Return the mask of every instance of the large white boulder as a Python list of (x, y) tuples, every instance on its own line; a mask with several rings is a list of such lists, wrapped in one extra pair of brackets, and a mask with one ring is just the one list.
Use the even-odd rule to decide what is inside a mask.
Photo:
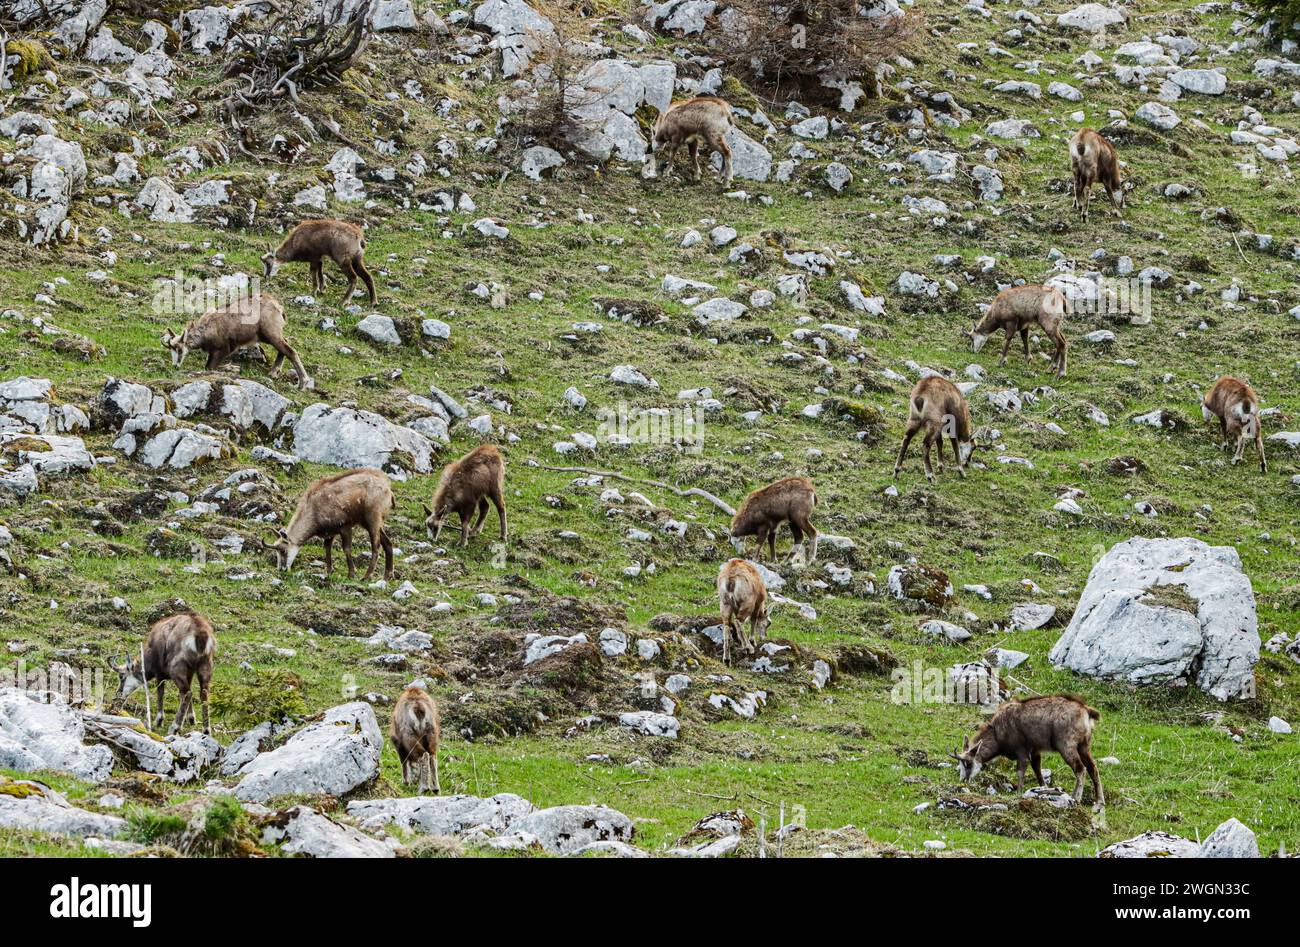
[(502, 793), (485, 799), (469, 795), (425, 796), (352, 801), (347, 805), (347, 812), (365, 828), (373, 830), (389, 824), (404, 830), (439, 836), (464, 834), (479, 827), (498, 833), (506, 831), (514, 821), (535, 811), (534, 806), (522, 797), (508, 793)]
[(321, 858), (395, 858), (393, 847), (384, 841), (367, 835), (351, 827), (342, 825), (304, 805), (298, 805), (282, 813), (263, 830), (263, 842), (281, 843), (282, 850), (286, 853), (299, 856)]
[(383, 468), (406, 458), (417, 473), (430, 473), (433, 467), (435, 448), (432, 441), (412, 429), (395, 424), (375, 413), (349, 408), (334, 408), (322, 402), (307, 407), (293, 427), (293, 452), (299, 459), (347, 468), (360, 467)]
[(256, 756), (237, 771), (241, 778), (234, 791), (236, 797), (245, 802), (264, 802), (280, 796), (324, 794), (337, 797), (373, 780), (378, 774), (383, 738), (372, 708), (366, 703), (358, 701), (336, 707), (326, 712), (322, 720), (305, 727), (280, 746)]
[(1090, 676), (1139, 684), (1162, 683), (1193, 683), (1220, 700), (1251, 695), (1260, 646), (1253, 589), (1234, 547), (1212, 547), (1194, 538), (1131, 539), (1112, 547), (1094, 566), (1069, 626), (1048, 655), (1053, 664)]
[(1200, 857), (1211, 858), (1260, 858), (1260, 852), (1254, 832), (1234, 817), (1216, 828), (1202, 843), (1199, 853)]
[(1057, 25), (1092, 33), (1102, 32), (1109, 26), (1122, 24), (1125, 19), (1125, 13), (1117, 9), (1093, 2), (1084, 4), (1058, 16), (1056, 21)]
[(1133, 838), (1114, 843), (1101, 851), (1097, 857), (1104, 858), (1190, 858), (1198, 856), (1200, 849), (1197, 842), (1161, 831), (1149, 831)]
[(534, 56), (557, 39), (557, 33), (551, 21), (521, 0), (488, 0), (473, 9), (473, 23), (488, 30), (494, 35), (491, 45), (501, 51), (502, 74), (508, 78), (524, 74), (530, 67)]
[(110, 776), (113, 764), (113, 755), (109, 747), (84, 745), (85, 730), (80, 716), (58, 697), (52, 697), (48, 703), (40, 701), (25, 691), (6, 688), (0, 691), (0, 768), (22, 772), (48, 769), (68, 773), (90, 782), (101, 782)]
[(622, 813), (604, 806), (588, 805), (570, 805), (539, 810), (515, 820), (510, 825), (511, 833), (535, 837), (546, 851), (556, 854), (572, 854), (596, 842), (609, 841), (630, 842), (634, 833), (634, 827), (630, 818)]
[(124, 834), (130, 828), (126, 819), (117, 816), (94, 813), (73, 806), (59, 793), (39, 783), (24, 781), (16, 781), (0, 785), (0, 829), (29, 831), (83, 837), (115, 838)]

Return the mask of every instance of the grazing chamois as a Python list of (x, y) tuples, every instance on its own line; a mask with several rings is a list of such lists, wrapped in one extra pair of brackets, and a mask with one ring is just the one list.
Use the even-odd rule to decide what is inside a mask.
[(323, 293), (326, 283), (323, 268), (323, 258), (330, 258), (348, 279), (348, 287), (342, 301), (346, 303), (351, 299), (359, 276), (366, 285), (371, 306), (376, 304), (377, 297), (373, 278), (365, 266), (363, 257), (366, 244), (364, 233), (360, 226), (336, 219), (305, 220), (294, 228), (278, 248), (273, 250), (269, 244), (261, 258), (265, 268), (265, 279), (274, 277), (280, 264), (292, 262), (309, 262), (311, 271), (312, 289), (314, 293)]
[(248, 345), (267, 344), (275, 349), (277, 356), (269, 372), (273, 378), (287, 357), (296, 371), (299, 388), (312, 388), (313, 384), (296, 352), (284, 337), (285, 317), (283, 307), (275, 297), (264, 292), (206, 312), (199, 318), (188, 323), (179, 335), (167, 329), (160, 340), (171, 351), (173, 364), (179, 368), (190, 350), (201, 350), (208, 355), (206, 370), (211, 371), (223, 363), (236, 351)]
[(732, 180), (732, 152), (725, 138), (736, 123), (730, 106), (725, 100), (710, 96), (700, 96), (689, 100), (672, 104), (656, 120), (653, 133), (652, 149), (655, 156), (665, 151), (664, 158), (655, 172), (672, 171), (677, 151), (686, 143), (693, 164), (694, 180), (699, 181), (701, 177), (700, 154), (701, 146), (706, 145), (711, 151), (719, 153), (723, 157), (722, 187), (729, 187)]
[(317, 536), (324, 541), (327, 581), (332, 573), (332, 546), (336, 537), (340, 540), (346, 557), (349, 580), (355, 577), (351, 535), (354, 527), (361, 527), (369, 534), (372, 556), (362, 581), (368, 581), (374, 573), (381, 545), (385, 555), (385, 580), (391, 580), (393, 573), (393, 545), (383, 523), (395, 504), (389, 478), (382, 471), (372, 468), (358, 468), (337, 475), (317, 480), (304, 493), (287, 528), (280, 529), (270, 547), (276, 554), (278, 568), (290, 571), (302, 546)]
[(435, 700), (421, 687), (412, 685), (405, 688), (395, 704), (390, 729), (390, 736), (402, 766), (403, 781), (408, 784), (413, 783), (412, 774), (419, 768), (418, 789), (422, 794), (431, 788), (434, 794), (440, 793), (438, 754), (440, 735), (439, 711)]
[(894, 477), (898, 478), (908, 447), (915, 434), (924, 429), (923, 453), (926, 478), (932, 482), (936, 479), (931, 467), (931, 447), (937, 440), (939, 468), (943, 472), (944, 436), (951, 438), (952, 450), (959, 474), (964, 478), (966, 473), (965, 467), (975, 446), (969, 407), (965, 397), (957, 386), (941, 376), (932, 375), (919, 380), (912, 390), (909, 399), (909, 415), (905, 435), (894, 467)]
[[(426, 516), (426, 528), (432, 541), (438, 539), (446, 516), (453, 512), (458, 515), (460, 526), (460, 547), (467, 546), (469, 537), (480, 534), (489, 508), (489, 500), (495, 506), (499, 520), (501, 541), (505, 542), (507, 530), (507, 515), (503, 497), (504, 477), (504, 460), (494, 445), (481, 445), (444, 468), (434, 494), (432, 510), (427, 504), (423, 506)], [(476, 509), (479, 516), (471, 528), (470, 522)]]
[(1073, 207), (1080, 212), (1083, 221), (1087, 223), (1092, 189), (1096, 183), (1101, 183), (1109, 196), (1116, 214), (1121, 217), (1124, 204), (1124, 193), (1119, 172), (1119, 163), (1116, 150), (1110, 141), (1092, 129), (1082, 128), (1070, 139), (1069, 150), (1073, 183)]
[(193, 611), (167, 617), (152, 625), (144, 645), (143, 657), (124, 657), (121, 664), (113, 666), (120, 679), (119, 690), (113, 702), (118, 705), (138, 689), (147, 686), (149, 681), (157, 681), (157, 713), (153, 728), (159, 731), (164, 721), (164, 688), (168, 681), (174, 683), (179, 692), (179, 705), (169, 733), (176, 733), (187, 716), (195, 722), (191, 684), (194, 677), (198, 679), (204, 733), (210, 734), (209, 689), (217, 646), (215, 633), (209, 620)]
[(1065, 377), (1067, 344), (1062, 328), (1065, 316), (1070, 310), (1069, 301), (1060, 290), (1050, 286), (1032, 284), (1011, 287), (1000, 292), (983, 316), (966, 334), (971, 339), (973, 352), (979, 352), (990, 336), (1000, 329), (1005, 331), (1006, 339), (1001, 355), (1000, 364), (1005, 364), (1014, 336), (1019, 333), (1022, 340), (1026, 362), (1030, 364), (1029, 343), (1029, 331), (1036, 323), (1056, 346), (1052, 361), (1058, 377)]
[(733, 546), (739, 554), (744, 552), (743, 538), (753, 536), (757, 538), (756, 555), (760, 554), (764, 541), (768, 543), (770, 555), (775, 560), (775, 535), (782, 522), (789, 522), (795, 547), (800, 546), (805, 534), (810, 538), (810, 562), (816, 562), (818, 542), (818, 532), (811, 523), (809, 518), (818, 501), (813, 483), (805, 477), (792, 477), (779, 480), (750, 494), (736, 513), (731, 524), (730, 537)]
[[(759, 637), (766, 638), (767, 629), (770, 622), (765, 584), (759, 572), (748, 562), (739, 558), (731, 558), (721, 567), (717, 583), (723, 627), (723, 658), (725, 664), (730, 664), (730, 643), (734, 635), (746, 653), (753, 654)], [(752, 637), (746, 637), (743, 625), (748, 620)]]
[(1259, 454), (1261, 472), (1267, 472), (1267, 467), (1259, 411), (1259, 398), (1250, 386), (1231, 376), (1222, 376), (1202, 400), (1202, 411), (1205, 421), (1217, 417), (1220, 422), (1226, 448), (1230, 439), (1235, 439), (1235, 450), (1232, 460), (1233, 465), (1241, 461), (1247, 441), (1253, 439)]
[(1076, 803), (1082, 800), (1085, 770), (1091, 779), (1097, 808), (1105, 807), (1105, 798), (1097, 767), (1091, 753), (1092, 730), (1101, 714), (1073, 695), (1049, 695), (1011, 701), (1000, 706), (990, 721), (980, 727), (973, 742), (967, 737), (959, 753), (955, 747), (950, 755), (959, 763), (959, 780), (966, 782), (979, 772), (983, 766), (1000, 756), (1017, 761), (1017, 792), (1022, 792), (1026, 768), (1031, 765), (1040, 785), (1045, 785), (1041, 769), (1041, 754), (1045, 751), (1056, 751), (1076, 776), (1073, 798)]

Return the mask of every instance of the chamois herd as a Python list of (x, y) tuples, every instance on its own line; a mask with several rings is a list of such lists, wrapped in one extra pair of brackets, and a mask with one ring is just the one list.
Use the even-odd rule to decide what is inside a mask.
[[(1098, 712), (1068, 694), (1009, 701), (952, 755), (964, 782), (999, 755), (1016, 761), (1018, 789), (1029, 766), (1042, 784), (1041, 753), (1059, 753), (1076, 776), (1075, 800), (1081, 799), (1086, 775), (1091, 780), (1096, 804), (1104, 805), (1104, 794), (1090, 747)], [(333, 570), (333, 543), (340, 542), (351, 580), (355, 575), (351, 535), (358, 527), (369, 537), (370, 557), (363, 580), (370, 580), (383, 549), (386, 581), (393, 577), (393, 542), (384, 525), (396, 502), (388, 476), (377, 469), (356, 469), (315, 481), (302, 496), (289, 523), (266, 543), (281, 570), (291, 571), (304, 545), (318, 539), (324, 544), (326, 581)], [(140, 655), (115, 666), (121, 680), (118, 701), (155, 681), (159, 703), (155, 727), (162, 727), (164, 684), (172, 681), (181, 696), (172, 731), (194, 716), (191, 682), (198, 677), (204, 729), (209, 731), (208, 693), (217, 646), (212, 624), (202, 615), (184, 612), (153, 624)], [(252, 300), (212, 311), (162, 339), (178, 367), (193, 348), (206, 353), (210, 370), (243, 346), (267, 343), (278, 353), (271, 374), (287, 359), (293, 364), (299, 387), (312, 388), (312, 380), (285, 335), (284, 309), (274, 297), (264, 292)], [(423, 506), (428, 537), (436, 542), (449, 515), (456, 514), (461, 548), (481, 532), (490, 509), (496, 508), (500, 542), (506, 542), (505, 463), (497, 447), (484, 444), (444, 468), (429, 506)], [(940, 473), (947, 442), (959, 474), (964, 477), (976, 443), (970, 408), (960, 388), (941, 376), (931, 375), (918, 381), (908, 397), (906, 428), (892, 473), (898, 478), (912, 440), (921, 433), (925, 476), (935, 480), (930, 454), (936, 445)], [(1018, 285), (1001, 291), (966, 334), (975, 353), (999, 330), (1005, 334), (1000, 363), (1004, 364), (1017, 334), (1030, 363), (1029, 335), (1036, 328), (1055, 346), (1050, 364), (1058, 378), (1066, 375), (1068, 345), (1063, 329), (1071, 302), (1059, 289), (1044, 285)], [(808, 478), (789, 477), (752, 492), (734, 515), (728, 536), (739, 555), (752, 538), (756, 558), (765, 546), (775, 560), (777, 530), (788, 522), (795, 548), (810, 562), (817, 560), (818, 531), (810, 520), (818, 504), (816, 489)], [(349, 281), (342, 300), (349, 301), (360, 279), (373, 305), (377, 299), (374, 281), (364, 262), (365, 238), (360, 226), (336, 220), (311, 220), (298, 225), (276, 249), (268, 248), (262, 259), (269, 280), (285, 262), (308, 262), (313, 292), (325, 290), (324, 259), (331, 259)], [(700, 179), (700, 154), (707, 149), (721, 154), (723, 187), (730, 185), (733, 164), (725, 136), (735, 123), (729, 104), (706, 95), (672, 105), (656, 122), (652, 142), (658, 173), (671, 173), (678, 150), (687, 145), (695, 179)], [(722, 621), (722, 658), (730, 665), (735, 644), (744, 654), (755, 654), (769, 627), (771, 598), (756, 563), (738, 556), (722, 564), (716, 585)], [(439, 707), (424, 689), (412, 685), (402, 692), (393, 710), (390, 735), (400, 757), (404, 779), (425, 791), (438, 792)], [(1103, 185), (1118, 216), (1124, 212), (1124, 191), (1115, 147), (1095, 130), (1081, 129), (1069, 142), (1073, 205), (1086, 222), (1093, 186)], [(1256, 395), (1249, 385), (1225, 375), (1203, 398), (1204, 419), (1218, 418), (1225, 441), (1234, 443), (1233, 463), (1240, 461), (1248, 441), (1255, 441), (1262, 470), (1267, 471)]]

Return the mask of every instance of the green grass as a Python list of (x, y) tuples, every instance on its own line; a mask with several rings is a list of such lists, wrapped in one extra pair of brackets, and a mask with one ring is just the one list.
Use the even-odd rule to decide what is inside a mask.
[[(1067, 620), (1097, 552), (1134, 535), (1192, 536), (1237, 548), (1257, 594), (1261, 638), (1297, 630), (1296, 457), (1273, 443), (1267, 476), (1248, 463), (1233, 469), (1198, 410), (1199, 395), (1221, 371), (1245, 377), (1286, 420), (1268, 419), (1266, 434), (1293, 426), (1296, 322), (1285, 313), (1300, 300), (1294, 266), (1214, 222), (1220, 206), (1282, 245), (1294, 232), (1294, 187), (1270, 166), (1248, 179), (1234, 166), (1251, 152), (1226, 143), (1241, 102), (1188, 95), (1175, 105), (1185, 124), (1120, 146), (1134, 188), (1122, 222), (1096, 203), (1088, 226), (1070, 214), (1065, 143), (1077, 108), (1095, 125), (1152, 97), (1104, 77), (1092, 88), (1073, 78), (1083, 41), (1005, 40), (1008, 21), (937, 9), (913, 74), (953, 93), (976, 116), (959, 129), (930, 128), (926, 146), (958, 151), (969, 166), (997, 146), (1008, 193), (998, 205), (981, 205), (969, 181), (933, 185), (913, 166), (886, 172), (851, 142), (831, 137), (789, 185), (737, 183), (773, 204), (724, 198), (711, 177), (699, 185), (566, 168), (557, 182), (531, 183), (472, 151), (474, 136), (407, 100), (422, 150), (445, 133), (463, 147), (453, 179), (426, 178), (421, 187), (465, 186), (479, 210), (446, 219), (389, 204), (333, 208), (369, 221), (367, 256), (387, 315), (450, 322), (451, 342), (381, 350), (351, 329), (371, 309), (340, 310), (337, 273), (317, 308), (291, 302), (308, 289), (305, 268), (289, 266), (266, 287), (286, 303), (292, 340), (319, 386), (307, 394), (273, 381), (297, 405), (351, 402), (401, 421), (420, 414), (404, 397), (435, 385), (463, 400), (476, 385), (507, 395), (514, 411), (491, 415), (519, 440), (507, 445), (510, 559), (498, 569), (485, 536), (441, 558), (424, 547), (423, 512), (434, 478), (399, 482), (391, 529), (403, 554), (396, 579), (414, 581), (421, 595), (403, 604), (343, 577), (321, 584), (319, 546), (283, 581), (256, 543), (270, 527), (225, 515), (178, 521), (175, 504), (106, 535), (91, 508), (149, 489), (194, 493), (251, 462), (246, 455), (192, 472), (150, 473), (123, 459), (0, 511), (17, 538), (24, 578), (0, 577), (0, 621), (33, 665), (73, 650), (90, 665), (135, 647), (159, 603), (178, 598), (213, 618), (221, 646), (213, 690), (217, 736), (226, 743), (264, 713), (318, 711), (369, 690), (389, 694), (423, 674), (444, 706), (498, 684), (459, 680), (445, 668), (463, 642), (494, 627), (475, 595), (552, 591), (626, 609), (628, 630), (646, 635), (654, 615), (713, 613), (725, 518), (706, 502), (627, 484), (690, 525), (685, 541), (668, 538), (633, 504), (611, 517), (594, 491), (532, 464), (570, 465), (551, 446), (576, 431), (595, 432), (597, 406), (673, 407), (677, 390), (709, 386), (727, 407), (706, 422), (702, 455), (642, 444), (576, 462), (705, 489), (730, 501), (779, 476), (809, 474), (819, 486), (818, 528), (857, 540), (855, 575), (881, 586), (889, 566), (910, 556), (993, 593), (990, 601), (961, 592), (947, 611), (908, 612), (885, 597), (808, 589), (790, 593), (817, 606), (815, 623), (778, 609), (770, 634), (820, 649), (842, 641), (886, 646), (904, 666), (948, 667), (1001, 644), (1031, 654), (1014, 678), (1036, 692), (1076, 691), (1103, 712), (1095, 742), (1110, 803), (1104, 826), (1080, 841), (1013, 838), (920, 805), (956, 788), (952, 770), (913, 765), (916, 750), (936, 760), (980, 719), (975, 708), (892, 704), (889, 678), (845, 677), (821, 694), (739, 671), (739, 684), (773, 690), (773, 701), (755, 721), (711, 722), (700, 711), (713, 661), (694, 667), (681, 740), (668, 747), (607, 728), (563, 736), (592, 707), (524, 688), (556, 710), (535, 734), (469, 741), (444, 733), (443, 791), (520, 794), (541, 805), (603, 801), (637, 819), (640, 844), (662, 849), (711, 811), (740, 806), (773, 824), (798, 805), (812, 829), (855, 824), (874, 840), (912, 850), (933, 837), (982, 855), (1090, 855), (1105, 844), (1155, 827), (1199, 838), (1233, 815), (1255, 830), (1268, 853), (1300, 837), (1296, 738), (1267, 732), (1269, 715), (1300, 721), (1295, 663), (1266, 655), (1258, 668), (1259, 699), (1224, 707), (1196, 693), (1128, 689), (1055, 671), (1045, 659), (1062, 626), (1005, 634), (994, 629), (1019, 601), (1051, 602)], [(256, 270), (273, 222), (292, 223), (296, 212), (272, 200), (251, 229), (156, 225), (80, 201), (80, 243), (41, 252), (12, 244), (0, 281), (5, 305), (93, 339), (106, 354), (84, 362), (27, 325), (0, 319), (0, 377), (50, 376), (61, 399), (85, 403), (111, 374), (167, 391), (200, 373), (199, 355), (175, 370), (157, 337), (179, 321), (151, 311), (154, 277)], [(1069, 318), (1070, 374), (1050, 377), (1042, 343), (998, 366), (999, 338), (975, 356), (962, 334), (1001, 281), (1049, 278), (1054, 248), (1084, 269), (1125, 256), (1205, 284), (1201, 296), (1154, 289), (1154, 322), (1139, 328), (1080, 313)], [(976, 454), (983, 468), (925, 483), (915, 444), (893, 496), (885, 495), (906, 416), (907, 384), (884, 377), (911, 364), (957, 370), (978, 362), (989, 374), (971, 401), (975, 424), (997, 448)], [(739, 301), (794, 269), (781, 260), (781, 245), (837, 251), (836, 272), (812, 280), (808, 306), (753, 310), (738, 326), (764, 342), (691, 334), (689, 308), (658, 291), (664, 273), (708, 281)], [(376, 653), (354, 637), (309, 633), (329, 622), (360, 636), (381, 620), (434, 633), (439, 647), (397, 672), (367, 662)], [(385, 89), (408, 72), (454, 93), (492, 126), (496, 85), (474, 93), (452, 71), (388, 55), (378, 47)], [(988, 79), (1029, 78), (1013, 64), (1033, 59), (1086, 92), (1084, 104), (994, 94)], [(1200, 16), (1147, 0), (1119, 42), (1153, 31), (1142, 18), (1154, 14), (1202, 39), (1227, 37), (1231, 13)], [(758, 262), (731, 265), (725, 249), (679, 248), (683, 232), (725, 222), (762, 251)], [(861, 442), (852, 423), (803, 418), (801, 408), (831, 396), (883, 415), (883, 431)], [(258, 496), (285, 518), (320, 466), (266, 469), (275, 487)], [(660, 305), (671, 321), (645, 329), (603, 318), (595, 299), (631, 299)], [(207, 551), (205, 567), (149, 553), (146, 537), (163, 524)], [(919, 304), (890, 289), (902, 269), (953, 280), (958, 290)], [(860, 326), (859, 345), (835, 342), (827, 361), (791, 332), (827, 322)], [(983, 136), (986, 122), (1008, 115), (1032, 119), (1044, 133), (1022, 149)], [(887, 297), (887, 317), (866, 320), (843, 303), (842, 278)], [(269, 190), (283, 200), (308, 182), (333, 149), (323, 144)], [(1051, 388), (1018, 415), (994, 414), (984, 390)], [(932, 613), (971, 627), (970, 642), (940, 645), (915, 630)], [(940, 197), (953, 209), (943, 229), (905, 211), (903, 195)], [(610, 367), (632, 362), (660, 382), (653, 394), (608, 383)], [(828, 160), (850, 158), (856, 182), (840, 197), (817, 183)], [(1253, 101), (1270, 122), (1294, 133), (1300, 125), (1288, 95)], [(1172, 434), (1129, 423), (1128, 418), (1162, 407), (1192, 423)], [(98, 225), (114, 232), (109, 284), (92, 284)], [(1218, 58), (1234, 84), (1249, 80), (1256, 49)], [(958, 42), (1009, 46), (1014, 56), (962, 62)], [(489, 215), (511, 227), (506, 242), (480, 240), (467, 225)], [(499, 311), (466, 290), (478, 281), (502, 283), (510, 301)], [(853, 119), (862, 138), (891, 127), (868, 101)], [(232, 531), (246, 536), (248, 552), (222, 560), (213, 542)], [(214, 131), (202, 121), (173, 132), (163, 152)], [(4, 852), (60, 854), (62, 843), (15, 840)], [(1160, 194), (1170, 180), (1196, 184), (1201, 195), (1173, 203)], [(1130, 478), (1109, 473), (1107, 460), (1136, 456), (1146, 471)], [(1081, 518), (1051, 510), (1069, 487), (1080, 489)], [(1228, 311), (1218, 295), (1236, 276), (1250, 298)], [(382, 788), (402, 792), (396, 757), (386, 747)], [(592, 402), (582, 415), (563, 406), (566, 387), (576, 384)], [(456, 457), (479, 441), (461, 424), (443, 458)], [(1240, 741), (1197, 716), (1214, 709), (1245, 733)], [(83, 130), (88, 159), (102, 160), (105, 129)], [(218, 374), (265, 381), (265, 366), (248, 361)], [(1118, 340), (1102, 349), (1080, 339), (1094, 328), (1113, 328)], [(338, 114), (365, 141), (372, 111)], [(199, 179), (267, 171), (238, 163), (195, 175)], [(566, 342), (576, 321), (603, 322), (602, 333)], [(656, 574), (628, 580), (623, 567), (650, 559)], [(965, 266), (945, 273), (932, 258), (960, 252)], [(980, 254), (998, 259), (992, 279), (973, 266)], [(58, 275), (53, 307), (32, 301)], [(655, 533), (648, 545), (625, 538), (631, 525)], [(1085, 418), (1089, 404), (1110, 415), (1103, 429)], [(997, 463), (999, 454), (1031, 459), (1033, 468)], [(747, 426), (739, 414), (763, 406), (763, 422)], [(1038, 551), (1058, 559), (1060, 572), (1040, 569)], [(108, 454), (111, 436), (91, 436), (96, 454)], [(161, 157), (148, 156), (141, 171), (162, 174)], [(818, 565), (788, 579), (827, 579)], [(630, 709), (603, 697), (598, 712)], [(769, 146), (783, 159), (790, 137)]]

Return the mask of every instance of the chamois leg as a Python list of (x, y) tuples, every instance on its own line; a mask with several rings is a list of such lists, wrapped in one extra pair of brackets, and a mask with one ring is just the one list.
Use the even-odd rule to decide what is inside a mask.
[(1037, 779), (1040, 786), (1046, 785), (1042, 772), (1041, 765), (1041, 753), (1036, 751), (1031, 753), (1030, 760), (1034, 774)]
[(200, 668), (198, 677), (199, 681), (200, 700), (202, 713), (202, 725), (204, 733), (211, 735), (209, 697), (211, 670)]
[(335, 536), (331, 535), (324, 538), (325, 562), (325, 569), (326, 581), (329, 581), (333, 567), (333, 547)]
[(901, 470), (902, 464), (912, 439), (919, 430), (920, 424), (909, 424), (905, 433), (896, 462), (894, 470), (894, 476), (896, 480)]
[(507, 515), (505, 505), (503, 499), (499, 490), (495, 489), (488, 495), (496, 509), (498, 515), (500, 527), (500, 541), (505, 542), (507, 534)]
[(935, 435), (931, 432), (927, 432), (923, 442), (923, 455), (925, 474), (928, 481), (935, 482), (935, 477), (931, 463), (931, 451)]
[(427, 757), (427, 765), (431, 766), (432, 784), (432, 790), (434, 794), (440, 794), (440, 784), (437, 751), (435, 746)]
[(723, 136), (717, 136), (709, 143), (712, 150), (721, 154), (723, 159), (722, 180), (722, 185), (725, 189), (731, 185), (733, 177), (733, 160), (732, 151)]
[(730, 613), (724, 613), (723, 618), (722, 646), (724, 665), (730, 665), (730, 642), (732, 635), (732, 619)]
[(1006, 336), (1000, 359), (1000, 365), (1005, 365), (1015, 333), (1011, 328), (1005, 329)]
[(183, 686), (178, 683), (179, 697), (179, 702), (177, 712), (169, 731), (169, 735), (177, 733), (185, 719), (186, 715), (190, 711), (191, 697), (190, 690), (187, 684)]
[(160, 731), (164, 718), (164, 694), (166, 679), (158, 680), (156, 687), (156, 695), (158, 710), (153, 727), (155, 732)]
[(689, 158), (693, 171), (693, 180), (697, 182), (702, 178), (702, 170), (700, 164), (700, 151), (698, 142), (692, 139), (687, 144)]
[(479, 499), (477, 509), (478, 513), (477, 518), (470, 532), (470, 536), (477, 536), (481, 533), (489, 508), (489, 502), (486, 497)]
[(353, 259), (354, 272), (359, 275), (367, 288), (369, 298), (369, 302), (373, 307), (377, 302), (377, 296), (374, 283), (372, 276), (365, 266), (363, 256), (359, 255)]
[(279, 354), (271, 372), (272, 376), (287, 357), (293, 366), (297, 376), (297, 381), (299, 388), (304, 389), (309, 388), (312, 384), (311, 378), (307, 373), (299, 356), (295, 349), (289, 344), (282, 334), (279, 338), (271, 340), (271, 344)]
[(676, 153), (680, 145), (679, 141), (674, 140), (667, 143), (665, 158), (659, 172), (665, 176), (670, 175), (674, 171)]
[(310, 274), (312, 293), (319, 293), (323, 287), (323, 267), (320, 259), (310, 261)]
[(348, 570), (348, 577), (351, 582), (355, 577), (355, 566), (352, 549), (352, 541), (351, 528), (349, 527), (340, 534), (340, 540), (343, 549)]
[(767, 540), (769, 548), (769, 559), (775, 563), (776, 559), (775, 545), (776, 535), (779, 528), (779, 523), (770, 528), (767, 534)]
[(1088, 746), (1080, 744), (1079, 751), (1082, 762), (1087, 771), (1092, 783), (1095, 798), (1094, 803), (1096, 808), (1101, 809), (1105, 807), (1105, 799), (1097, 765)]
[(380, 547), (380, 540), (382, 528), (377, 522), (373, 522), (367, 526), (367, 528), (370, 540), (371, 554), (367, 569), (363, 577), (362, 581), (367, 582), (371, 579), (375, 570), (377, 564)]
[(1246, 436), (1244, 430), (1238, 430), (1234, 452), (1231, 462), (1234, 466), (1241, 461), (1244, 451), (1246, 443)]
[[(811, 523), (807, 515), (803, 514), (797, 520), (798, 528), (809, 537), (809, 555), (808, 562), (816, 562), (818, 543), (818, 531)], [(795, 526), (796, 520), (792, 519), (792, 530)]]
[(340, 305), (345, 305), (352, 299), (358, 279), (358, 275), (351, 260), (346, 260), (339, 264), (340, 268), (348, 280), (348, 285), (341, 300)]
[(1268, 468), (1266, 459), (1262, 434), (1262, 430), (1258, 425), (1258, 420), (1256, 423), (1255, 442), (1259, 455), (1261, 472), (1266, 473)]
[(1068, 746), (1058, 750), (1067, 765), (1074, 774), (1076, 781), (1072, 794), (1073, 799), (1077, 803), (1081, 801), (1083, 793), (1086, 768), (1081, 758), (1077, 747)]
[(385, 555), (385, 581), (392, 581), (394, 569), (394, 559), (393, 544), (390, 535), (381, 526), (380, 531), (380, 543)]
[[(285, 355), (276, 349), (276, 356), (268, 372), (268, 377), (273, 378), (277, 376), (279, 370), (285, 359)], [(265, 359), (265, 354), (263, 351), (263, 356)], [(260, 351), (261, 347), (257, 346)]]
[(1066, 375), (1067, 352), (1068, 346), (1064, 335), (1058, 327), (1049, 335), (1057, 347), (1053, 360), (1056, 367), (1056, 373), (1058, 378), (1062, 378)]
[(1024, 327), (1020, 332), (1025, 360), (1027, 365), (1031, 364), (1031, 359), (1029, 347), (1029, 331), (1028, 327)]
[(1017, 793), (1022, 793), (1026, 770), (1030, 761), (1027, 756), (1020, 756), (1017, 760), (1017, 776), (1016, 789)]

